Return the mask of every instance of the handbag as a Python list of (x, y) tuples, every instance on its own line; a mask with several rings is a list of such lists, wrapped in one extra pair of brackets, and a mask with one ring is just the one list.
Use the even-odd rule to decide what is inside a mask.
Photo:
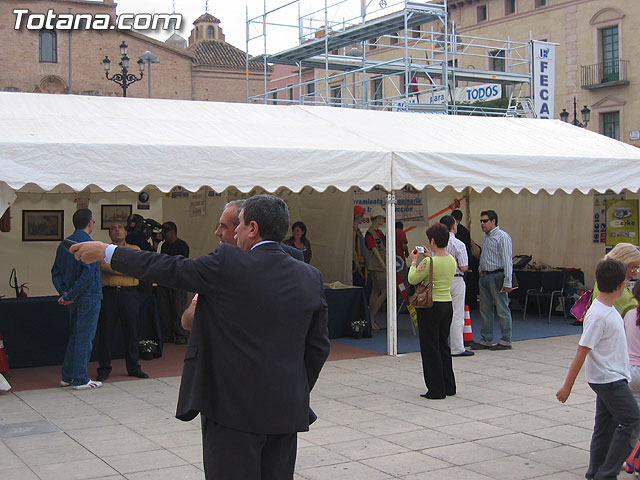
[(575, 318), (579, 320), (583, 319), (591, 303), (592, 297), (592, 290), (587, 290), (575, 303), (571, 308), (570, 312)]
[(428, 308), (433, 306), (433, 298), (432, 294), (433, 284), (433, 258), (430, 258), (429, 282), (425, 285), (422, 283), (418, 284), (415, 291), (410, 300), (410, 304), (415, 308)]

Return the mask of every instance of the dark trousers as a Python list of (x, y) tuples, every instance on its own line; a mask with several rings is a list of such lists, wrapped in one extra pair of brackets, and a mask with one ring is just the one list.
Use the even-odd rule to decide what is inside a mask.
[(201, 414), (205, 478), (209, 480), (293, 480), (297, 445), (297, 433), (276, 435), (268, 434), (255, 434), (231, 429), (221, 425), (207, 418)]
[(157, 302), (160, 318), (163, 338), (163, 342), (169, 342), (180, 339), (187, 340), (187, 333), (181, 325), (181, 316), (186, 308), (187, 298), (187, 292), (182, 290), (158, 286), (157, 291)]
[(590, 446), (590, 458), (589, 465), (585, 478), (594, 480), (617, 479), (620, 472), (620, 466), (632, 451), (636, 443), (640, 429), (640, 411), (626, 380), (622, 380), (605, 384), (588, 384), (597, 395), (596, 402), (595, 424)]
[(119, 321), (122, 329), (124, 341), (126, 366), (128, 374), (134, 374), (141, 370), (138, 362), (139, 352), (137, 325), (139, 314), (139, 300), (137, 287), (126, 287), (119, 289), (112, 287), (103, 287), (103, 299), (98, 322), (98, 330), (99, 340), (98, 347), (99, 375), (108, 376), (112, 369), (111, 365), (112, 355), (111, 349), (114, 330)]
[(434, 302), (431, 308), (417, 308), (419, 337), (423, 370), (424, 377), (429, 396), (436, 398), (443, 398), (447, 395), (455, 395), (456, 391), (455, 378), (452, 365), (451, 351), (448, 342), (452, 317), (452, 302)]

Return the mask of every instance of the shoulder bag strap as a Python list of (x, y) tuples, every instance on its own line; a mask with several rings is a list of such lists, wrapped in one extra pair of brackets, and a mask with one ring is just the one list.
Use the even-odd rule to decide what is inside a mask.
[(426, 257), (430, 259), (429, 260), (430, 267), (429, 268), (429, 275), (428, 280), (425, 278), (420, 284), (426, 287), (426, 286), (433, 283), (433, 257)]

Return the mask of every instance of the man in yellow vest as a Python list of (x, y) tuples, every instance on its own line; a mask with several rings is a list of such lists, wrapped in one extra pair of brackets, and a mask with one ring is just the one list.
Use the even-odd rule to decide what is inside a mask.
[[(103, 298), (98, 324), (99, 340), (98, 345), (99, 349), (98, 354), (99, 365), (97, 379), (102, 382), (108, 378), (112, 370), (111, 363), (112, 356), (111, 349), (113, 333), (115, 327), (119, 319), (122, 328), (125, 347), (125, 358), (128, 375), (140, 378), (148, 378), (147, 374), (142, 371), (138, 362), (139, 348), (137, 330), (137, 323), (139, 315), (139, 302), (137, 289), (138, 279), (126, 276), (113, 270), (110, 265), (102, 260), (101, 265), (102, 274)], [(122, 223), (115, 223), (109, 227), (109, 236), (114, 245), (140, 250), (138, 246), (125, 243), (126, 231)]]

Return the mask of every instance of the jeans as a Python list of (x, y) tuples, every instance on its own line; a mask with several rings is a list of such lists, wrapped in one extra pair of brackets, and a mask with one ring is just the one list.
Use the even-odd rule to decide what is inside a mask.
[(595, 424), (590, 446), (590, 458), (588, 470), (584, 476), (588, 479), (598, 480), (617, 479), (620, 472), (620, 466), (634, 448), (640, 429), (640, 410), (625, 379), (605, 384), (588, 384), (597, 395), (596, 402)]
[(481, 339), (480, 343), (490, 346), (493, 342), (493, 328), (494, 320), (496, 313), (499, 320), (502, 336), (499, 343), (507, 346), (511, 345), (512, 327), (512, 320), (507, 293), (500, 293), (496, 281), (496, 277), (502, 277), (503, 272), (498, 272), (481, 275), (479, 280), (480, 300), (480, 311), (482, 318)]
[(92, 350), (92, 342), (95, 336), (98, 317), (100, 309), (101, 301), (99, 297), (91, 297), (79, 298), (75, 302), (68, 305), (70, 316), (70, 323), (71, 331), (67, 346), (64, 360), (62, 368), (62, 380), (66, 382), (72, 382), (73, 386), (83, 385), (89, 382), (89, 378), (87, 374), (89, 361)]

